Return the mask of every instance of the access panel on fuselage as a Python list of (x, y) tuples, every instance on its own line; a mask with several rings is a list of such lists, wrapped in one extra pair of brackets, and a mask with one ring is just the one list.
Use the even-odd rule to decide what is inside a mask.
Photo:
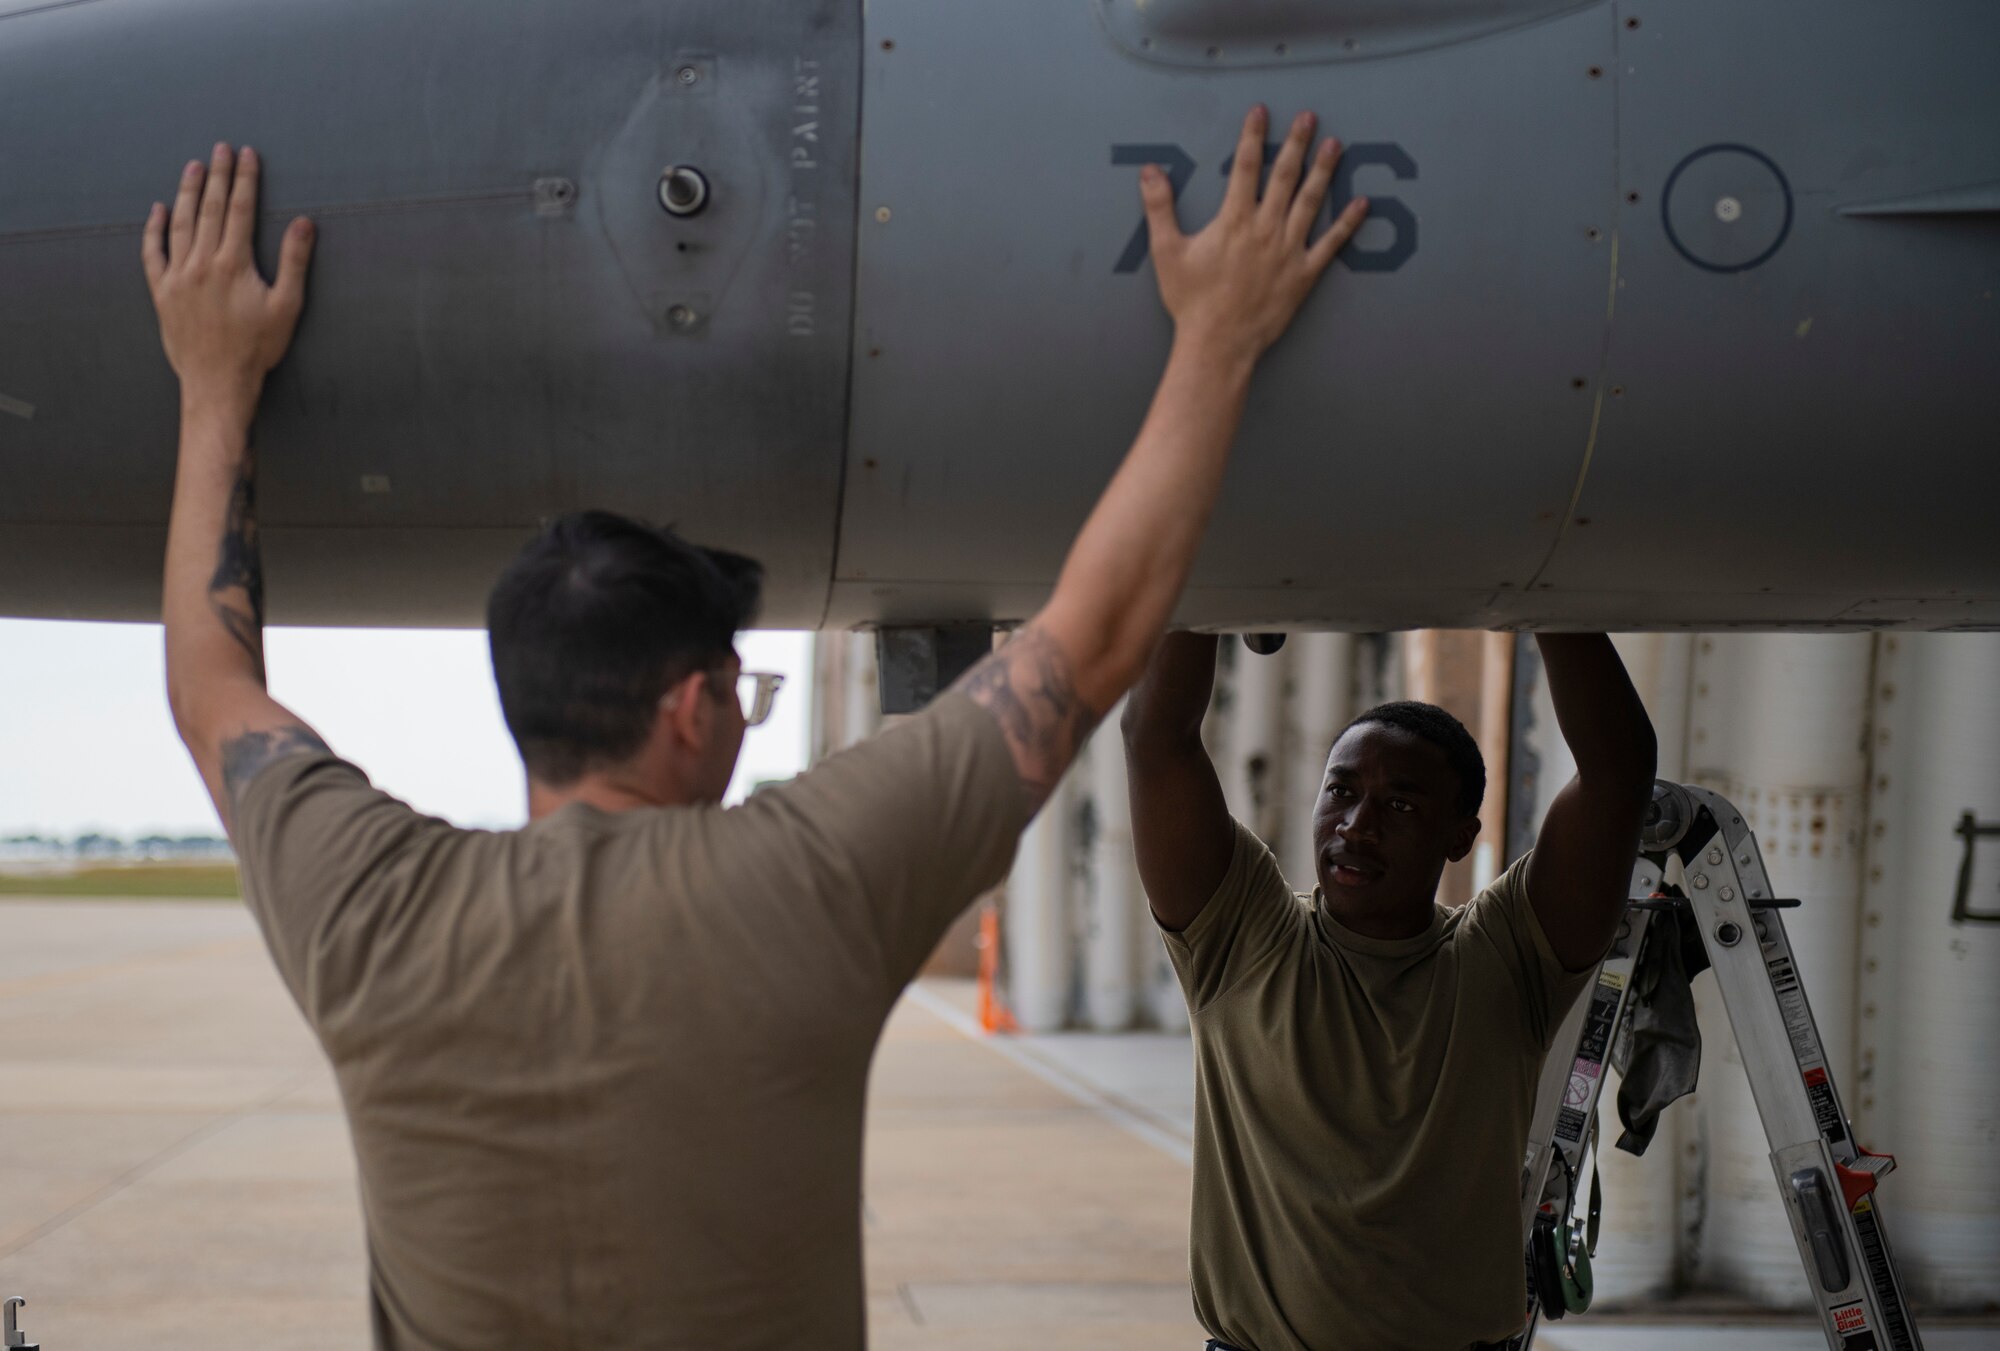
[[(2000, 625), (2000, 380), (2000, 106), (1992, 58), (2000, 48), (2000, 7), (1974, 0), (1895, 8), (1853, 2), (1815, 6), (1808, 22), (1791, 7), (1690, 0), (1627, 8), (1637, 25), (1618, 29), (1621, 150), (1617, 305), (1598, 453), (1569, 529), (1545, 577), (1580, 621), (1624, 625), (1676, 607), (1681, 618), (1769, 627), (1802, 623), (1936, 627)], [(1931, 193), (1984, 184), (1986, 211), (1929, 210)]]
[[(0, 422), (0, 612), (135, 617), (157, 612), (158, 558), (173, 471), (174, 385), (161, 356), (137, 257), (147, 203), (171, 195), (180, 166), (221, 139), (256, 145), (266, 165), (262, 254), (270, 266), (284, 219), (305, 211), (320, 225), (307, 309), (293, 353), (270, 381), (257, 431), (271, 618), (281, 622), (479, 622), (491, 569), (538, 520), (569, 507), (602, 506), (678, 525), (692, 538), (756, 553), (769, 567), (768, 621), (816, 624), (830, 573), (845, 415), (860, 13), (846, 0), (516, 0), (92, 3), (0, 16), (0, 140), (14, 189), (0, 195), (0, 392), (33, 411)], [(707, 209), (684, 219), (662, 210), (658, 184), (668, 164), (694, 164), (710, 184)]]
[(1486, 35), (1377, 59), (1365, 44), (1219, 50), (1206, 64), (1134, 54), (1083, 5), (1051, 0), (984, 8), (886, 0), (868, 8), (853, 413), (833, 618), (1020, 617), (1047, 592), (1068, 543), (1138, 428), (1170, 334), (1145, 254), (1136, 173), (1150, 159), (1182, 180), (1181, 221), (1196, 229), (1216, 211), (1241, 115), (1256, 100), (1273, 108), (1275, 140), (1294, 110), (1312, 107), (1349, 149), (1336, 195), (1367, 194), (1376, 204), (1371, 221), (1261, 368), (1223, 494), (1180, 618), (1187, 622), (1347, 626), (1484, 623), (1502, 617), (1545, 560), (1584, 459), (1606, 336), (1615, 159), (1609, 5)]

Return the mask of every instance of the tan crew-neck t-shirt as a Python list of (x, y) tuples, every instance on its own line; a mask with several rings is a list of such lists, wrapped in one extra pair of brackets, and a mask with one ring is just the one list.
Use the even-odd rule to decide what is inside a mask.
[(859, 1348), (865, 1343), (860, 1187), (865, 1080), (890, 1005), (964, 905), (1004, 876), (1027, 816), (1025, 797), (998, 723), (967, 697), (949, 692), (920, 714), (735, 808), (689, 807), (608, 814), (577, 804), (513, 832), (459, 830), (373, 789), (359, 769), (327, 754), (278, 760), (248, 785), (235, 820), (246, 893), (283, 977), (335, 1066), (359, 1163), (375, 1344), (404, 1351), (468, 1348)]
[(1191, 1276), (1197, 1314), (1210, 1335), (1244, 1351), (1454, 1351), (1515, 1333), (1525, 1318), (1525, 1282), (1519, 1200), (1522, 1161), (1540, 1065), (1563, 1014), (1589, 977), (1564, 972), (1527, 901), (1524, 857), (1462, 909), (1437, 908), (1426, 932), (1402, 941), (1365, 938), (1338, 924), (1318, 897), (1294, 896), (1269, 849), (1240, 823), (1229, 872), (1193, 925), (1164, 937), (1191, 1011), (1197, 1074)]

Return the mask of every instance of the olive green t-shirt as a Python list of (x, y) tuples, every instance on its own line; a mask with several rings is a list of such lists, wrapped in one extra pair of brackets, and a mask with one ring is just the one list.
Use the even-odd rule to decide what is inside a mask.
[(246, 891), (283, 978), (333, 1061), (358, 1157), (376, 1345), (406, 1351), (458, 1348), (860, 1348), (864, 1342), (861, 1176), (865, 1078), (891, 1004), (963, 906), (1004, 876), (1028, 810), (1003, 733), (987, 711), (953, 692), (917, 715), (734, 808), (692, 807), (609, 813), (574, 804), (514, 832), (460, 830), (372, 789), (360, 770), (327, 754), (278, 760), (249, 784), (234, 820)]
[(1318, 897), (1293, 896), (1270, 850), (1240, 823), (1229, 873), (1192, 925), (1164, 937), (1191, 1011), (1197, 1074), (1191, 1273), (1196, 1312), (1210, 1335), (1245, 1351), (1454, 1351), (1516, 1332), (1525, 1318), (1525, 1284), (1519, 1198), (1523, 1157), (1540, 1066), (1550, 1038), (1588, 975), (1564, 972), (1527, 901), (1524, 857), (1462, 909), (1437, 908), (1426, 932), (1401, 941), (1364, 938), (1336, 922)]

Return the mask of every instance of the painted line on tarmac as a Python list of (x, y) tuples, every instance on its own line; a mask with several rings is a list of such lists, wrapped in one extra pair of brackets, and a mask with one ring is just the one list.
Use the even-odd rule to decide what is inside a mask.
[(1082, 1079), (1007, 1038), (985, 1034), (976, 1020), (943, 998), (915, 983), (906, 989), (906, 997), (958, 1033), (1005, 1058), (1082, 1105), (1088, 1107), (1128, 1133), (1154, 1146), (1184, 1166), (1192, 1166), (1192, 1143), (1160, 1127)]

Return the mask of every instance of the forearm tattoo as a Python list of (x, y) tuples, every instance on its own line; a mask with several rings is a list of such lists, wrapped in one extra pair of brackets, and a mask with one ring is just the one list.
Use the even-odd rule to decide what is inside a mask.
[(259, 683), (265, 680), (262, 634), (264, 622), (263, 580), (255, 502), (255, 471), (253, 458), (246, 454), (237, 476), (219, 544), (216, 568), (208, 586), (209, 603), (219, 622), (252, 659)]
[(1069, 661), (1058, 644), (1032, 623), (1017, 632), (1005, 645), (978, 663), (964, 678), (965, 693), (993, 714), (1009, 741), (1023, 786), (1036, 809), (1046, 801), (1099, 719), (1076, 691)]
[(291, 755), (312, 752), (327, 753), (330, 749), (319, 736), (305, 726), (295, 724), (244, 733), (224, 741), (220, 748), (224, 794), (234, 810), (243, 790), (267, 765)]

